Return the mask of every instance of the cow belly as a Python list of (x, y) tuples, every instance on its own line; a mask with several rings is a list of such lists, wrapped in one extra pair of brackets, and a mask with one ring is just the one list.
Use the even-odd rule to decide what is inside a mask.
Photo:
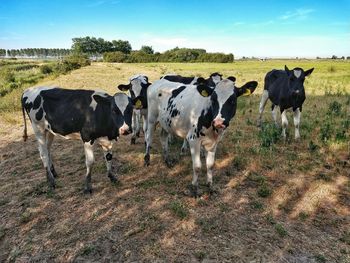
[(163, 129), (169, 133), (174, 134), (182, 138), (186, 138), (188, 131), (187, 127), (184, 125), (180, 125), (183, 124), (181, 119), (177, 118), (163, 117), (160, 118), (159, 119), (159, 123)]
[(72, 134), (64, 135), (58, 134), (59, 136), (65, 138), (65, 139), (69, 139), (80, 140), (81, 138), (81, 137), (80, 133), (70, 133)]

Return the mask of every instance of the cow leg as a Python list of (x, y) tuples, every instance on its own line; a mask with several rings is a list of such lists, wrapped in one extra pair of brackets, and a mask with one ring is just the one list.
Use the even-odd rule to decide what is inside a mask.
[(284, 140), (286, 140), (286, 129), (288, 126), (288, 121), (286, 113), (286, 110), (284, 110), (281, 112), (282, 126), (282, 135)]
[(200, 173), (201, 169), (200, 151), (201, 145), (199, 140), (195, 140), (188, 143), (190, 144), (190, 148), (192, 160), (193, 168), (193, 175), (191, 191), (192, 196), (197, 197), (198, 197), (199, 192), (198, 191), (198, 174)]
[(56, 171), (55, 170), (52, 160), (51, 150), (51, 146), (54, 138), (54, 135), (50, 132), (47, 131), (46, 134), (47, 145), (49, 160), (49, 166), (52, 173), (55, 179), (56, 177), (57, 179), (57, 175), (58, 176)]
[(99, 142), (103, 150), (104, 154), (105, 162), (106, 160), (107, 175), (110, 179), (112, 183), (116, 183), (117, 181), (117, 179), (115, 175), (113, 174), (112, 169), (112, 157), (113, 157), (112, 153), (113, 141), (112, 141), (105, 139), (100, 139)]
[(94, 162), (94, 161), (93, 142), (85, 142), (84, 145), (84, 149), (86, 161), (86, 166), (87, 170), (86, 175), (86, 179), (84, 193), (92, 193), (91, 178), (91, 174), (92, 166)]
[(257, 126), (260, 127), (262, 123), (262, 115), (266, 104), (268, 99), (268, 91), (266, 90), (264, 90), (262, 96), (259, 107), (259, 116), (257, 122)]
[(133, 134), (131, 140), (131, 144), (135, 144), (136, 142), (136, 137), (140, 136), (139, 135), (140, 129), (140, 123), (139, 125), (140, 117), (140, 113), (133, 110), (132, 122), (132, 126)]
[(168, 141), (169, 137), (169, 133), (163, 129), (162, 128), (160, 135), (160, 140), (162, 145), (163, 151), (163, 159), (166, 164), (169, 168), (173, 166), (173, 164), (169, 157), (169, 146), (168, 148), (169, 143)]
[(143, 132), (145, 136), (147, 129), (147, 114), (142, 116), (143, 122)]
[(152, 118), (148, 117), (146, 134), (145, 138), (146, 142), (146, 149), (144, 159), (144, 164), (145, 166), (149, 166), (150, 164), (150, 151), (152, 144), (154, 129), (155, 131), (156, 118)]
[(300, 138), (300, 134), (299, 130), (300, 122), (301, 113), (299, 108), (297, 108), (294, 112), (293, 121), (294, 119), (295, 133), (295, 140), (301, 139)]
[(183, 155), (187, 152), (188, 148), (187, 140), (185, 139), (184, 139), (181, 149), (181, 155)]
[(271, 110), (272, 114), (272, 117), (274, 121), (276, 126), (278, 126), (277, 117), (278, 106), (273, 104), (272, 107), (272, 112)]
[(216, 146), (214, 149), (210, 151), (206, 151), (206, 158), (207, 176), (207, 184), (209, 188), (209, 192), (212, 193), (214, 192), (213, 185), (213, 181), (212, 176), (213, 172), (213, 168), (215, 160), (215, 158)]
[(47, 180), (50, 188), (53, 189), (55, 188), (55, 180), (53, 175), (50, 169), (50, 160), (48, 148), (47, 144), (46, 135), (47, 131), (43, 130), (45, 129), (40, 129), (33, 124), (33, 129), (35, 133), (35, 135), (38, 141), (40, 156), (42, 160), (44, 167), (46, 171)]

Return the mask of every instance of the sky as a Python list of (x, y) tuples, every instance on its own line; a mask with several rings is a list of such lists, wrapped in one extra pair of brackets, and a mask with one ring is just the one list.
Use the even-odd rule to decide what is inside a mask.
[(72, 44), (72, 38), (90, 36), (101, 37), (107, 40), (128, 40), (135, 51), (143, 45), (152, 46), (155, 51), (161, 52), (176, 47), (203, 48), (210, 52), (232, 53), (237, 57), (247, 56), (266, 57), (303, 57), (350, 56), (350, 0), (292, 0), (247, 0), (233, 1), (219, 0), (214, 1), (202, 0), (167, 0), (31, 0), (0, 0), (0, 48), (10, 49), (29, 48), (70, 48)]

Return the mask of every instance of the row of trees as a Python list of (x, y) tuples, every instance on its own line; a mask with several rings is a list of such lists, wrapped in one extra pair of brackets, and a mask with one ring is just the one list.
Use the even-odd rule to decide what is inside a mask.
[(131, 63), (138, 62), (219, 62), (223, 63), (232, 62), (234, 58), (233, 54), (213, 53), (207, 53), (205, 49), (176, 48), (166, 51), (163, 53), (155, 52), (151, 46), (142, 46), (140, 50), (133, 51), (129, 41), (121, 40), (115, 40), (109, 41), (99, 38), (91, 37), (87, 36), (87, 37), (72, 38), (72, 49), (55, 49), (37, 48), (15, 49), (6, 50), (4, 49), (0, 49), (0, 56), (19, 57), (38, 57), (42, 58), (49, 57), (64, 57), (73, 54), (84, 54), (90, 57), (99, 58), (103, 56), (103, 60), (107, 62), (127, 62)]
[(104, 53), (103, 58), (104, 62), (125, 62), (134, 63), (157, 62), (213, 62), (224, 63), (233, 62), (234, 58), (233, 54), (213, 53), (208, 53), (203, 49), (176, 48), (163, 52), (165, 53), (153, 52), (145, 52), (146, 46), (145, 46), (138, 51), (133, 51), (129, 54), (125, 54), (119, 51), (115, 52), (108, 52)]
[(213, 53), (208, 53), (203, 49), (175, 48), (164, 52), (164, 53), (155, 52), (151, 46), (142, 46), (140, 50), (136, 51), (133, 51), (131, 45), (128, 41), (118, 40), (107, 41), (102, 38), (88, 37), (74, 38), (72, 39), (73, 43), (72, 48), (74, 52), (83, 53), (92, 56), (101, 56), (103, 53), (103, 60), (107, 62), (127, 62), (131, 63), (152, 62), (220, 62), (224, 63), (231, 62), (234, 60), (233, 54)]
[(0, 49), (0, 56), (5, 57), (7, 53), (8, 58), (9, 57), (44, 57), (42, 58), (49, 57), (63, 57), (71, 54), (73, 50), (69, 49), (49, 48), (26, 48), (22, 49), (11, 49), (7, 50), (3, 49)]

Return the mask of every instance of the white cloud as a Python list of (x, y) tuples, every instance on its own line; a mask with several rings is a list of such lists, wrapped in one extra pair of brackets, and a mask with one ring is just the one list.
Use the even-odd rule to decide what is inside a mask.
[(304, 8), (300, 8), (293, 11), (289, 11), (287, 12), (283, 15), (278, 18), (282, 20), (286, 20), (293, 19), (300, 20), (304, 19), (308, 17), (310, 13), (312, 13), (316, 10)]

